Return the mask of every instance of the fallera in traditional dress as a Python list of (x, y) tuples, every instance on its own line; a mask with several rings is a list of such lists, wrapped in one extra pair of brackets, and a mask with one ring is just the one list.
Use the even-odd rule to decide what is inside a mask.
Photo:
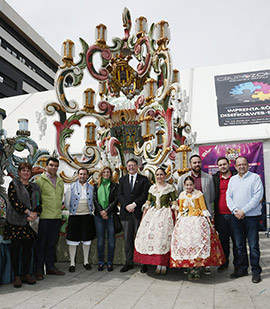
[(143, 209), (148, 209), (139, 227), (135, 240), (134, 261), (138, 263), (156, 265), (169, 266), (171, 238), (174, 226), (174, 222), (172, 212), (173, 209), (177, 208), (176, 195), (175, 189), (173, 185), (167, 184), (162, 189), (158, 189), (156, 183), (150, 187), (148, 197), (146, 203), (143, 205)]
[(179, 195), (179, 215), (172, 235), (171, 250), (170, 267), (174, 268), (183, 267), (217, 266), (225, 263), (225, 256), (219, 239), (214, 227), (209, 223), (206, 216), (211, 216), (206, 207), (203, 194), (199, 190), (194, 190), (190, 195), (184, 191)]

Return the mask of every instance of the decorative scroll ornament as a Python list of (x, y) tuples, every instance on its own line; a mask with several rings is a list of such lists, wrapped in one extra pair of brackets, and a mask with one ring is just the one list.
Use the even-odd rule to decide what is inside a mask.
[[(172, 68), (172, 57), (168, 47), (170, 40), (169, 24), (164, 20), (150, 26), (149, 32), (146, 18), (142, 16), (135, 20), (135, 33), (132, 35), (132, 25), (130, 11), (125, 7), (122, 15), (124, 31), (123, 38), (113, 38), (111, 47), (107, 42), (107, 28), (103, 23), (96, 26), (95, 44), (89, 45), (81, 38), (82, 49), (79, 62), (74, 63), (74, 43), (68, 40), (63, 43), (62, 58), (62, 63), (55, 77), (55, 88), (58, 102), (49, 102), (44, 109), (49, 116), (58, 113), (60, 120), (54, 122), (56, 129), (57, 150), (62, 161), (72, 168), (76, 169), (83, 167), (88, 169), (92, 179), (96, 178), (100, 165), (111, 165), (116, 179), (125, 172), (125, 161), (136, 155), (142, 164), (141, 172), (152, 178), (157, 166), (162, 166), (166, 169), (168, 181), (174, 182), (186, 167), (186, 157), (194, 140), (189, 124), (184, 121), (187, 110), (188, 96), (183, 96), (179, 83), (179, 72)], [(74, 87), (80, 84), (86, 73), (99, 83), (98, 91), (88, 87), (82, 94), (82, 103), (67, 98), (65, 89), (70, 86)], [(75, 131), (84, 125), (84, 147), (72, 154), (72, 139)], [(72, 182), (74, 178), (63, 171), (60, 176), (67, 182)], [(101, 61), (96, 61), (98, 55)]]
[[(22, 132), (15, 137), (10, 145), (13, 145), (12, 149), (10, 149), (10, 154), (6, 153), (7, 161), (3, 166), (11, 177), (14, 178), (18, 178), (18, 167), (21, 162), (27, 161), (33, 167), (32, 171), (32, 175), (34, 176), (43, 172), (44, 170), (37, 166), (34, 166), (40, 158), (44, 156), (48, 156), (49, 152), (43, 149), (39, 149), (39, 148), (36, 142), (27, 136), (26, 132)], [(15, 154), (15, 151), (21, 152), (26, 150), (28, 151), (27, 159), (26, 160), (22, 158)]]

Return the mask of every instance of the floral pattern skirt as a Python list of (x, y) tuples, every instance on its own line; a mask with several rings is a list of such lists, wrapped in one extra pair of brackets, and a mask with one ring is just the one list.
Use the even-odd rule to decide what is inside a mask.
[(169, 266), (170, 250), (171, 239), (174, 226), (173, 218), (171, 209), (168, 207), (163, 207), (160, 209), (156, 209), (155, 207), (151, 207), (147, 212), (142, 221), (138, 230), (135, 240), (134, 261), (138, 263), (145, 264), (158, 265)]
[(188, 217), (180, 217), (176, 224), (172, 237), (171, 250), (170, 266), (175, 268), (182, 267), (191, 267), (214, 266), (225, 264), (225, 258), (223, 250), (215, 228), (212, 225), (210, 226), (206, 218), (201, 216), (190, 216)]

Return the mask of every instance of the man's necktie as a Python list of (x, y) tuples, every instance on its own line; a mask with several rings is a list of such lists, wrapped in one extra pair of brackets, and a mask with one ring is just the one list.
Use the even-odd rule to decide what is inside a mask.
[(133, 189), (133, 180), (134, 176), (131, 176), (130, 184), (131, 192)]

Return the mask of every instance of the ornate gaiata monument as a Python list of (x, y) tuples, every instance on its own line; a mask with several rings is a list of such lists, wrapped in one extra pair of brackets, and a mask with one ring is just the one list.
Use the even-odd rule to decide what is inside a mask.
[[(30, 131), (28, 131), (28, 119), (18, 119), (19, 126), (19, 130), (16, 132), (16, 136), (11, 138), (6, 137), (6, 131), (2, 127), (2, 122), (6, 117), (6, 111), (0, 108), (0, 229), (1, 227), (1, 218), (5, 217), (6, 205), (7, 197), (6, 190), (4, 186), (4, 177), (9, 176), (13, 178), (18, 178), (18, 165), (22, 162), (26, 161), (33, 166), (37, 163), (39, 159), (45, 156), (49, 156), (49, 151), (40, 149), (35, 141), (30, 138)], [(40, 174), (45, 170), (38, 165), (33, 168), (32, 172), (33, 176)], [(18, 152), (26, 152), (28, 157), (24, 158), (18, 156)]]
[[(188, 171), (187, 164), (187, 154), (191, 151), (196, 135), (192, 134), (190, 125), (185, 122), (185, 115), (188, 109), (188, 97), (183, 97), (179, 82), (179, 72), (173, 69), (170, 51), (168, 47), (170, 40), (169, 22), (163, 21), (151, 25), (149, 32), (146, 17), (140, 17), (135, 20), (135, 33), (131, 35), (132, 25), (129, 9), (125, 8), (122, 15), (124, 31), (124, 38), (114, 38), (110, 47), (106, 41), (107, 27), (102, 24), (96, 26), (96, 40), (94, 44), (89, 46), (84, 40), (80, 38), (82, 49), (79, 62), (74, 63), (74, 43), (68, 39), (63, 43), (62, 54), (62, 64), (59, 68), (55, 78), (55, 89), (57, 97), (57, 102), (51, 102), (46, 105), (45, 110), (48, 115), (59, 114), (59, 121), (53, 122), (56, 128), (58, 157), (72, 168), (77, 169), (81, 167), (86, 167), (94, 178), (101, 165), (109, 165), (113, 168), (115, 179), (125, 173), (125, 161), (131, 157), (137, 157), (141, 164), (141, 172), (151, 178), (158, 165), (166, 168), (167, 178), (172, 183), (180, 175)], [(65, 91), (68, 83), (75, 87), (81, 83), (85, 74), (89, 75), (100, 84), (98, 91), (90, 88), (84, 90), (82, 104), (72, 100), (68, 100)], [(84, 147), (81, 151), (83, 155), (79, 157), (71, 153), (68, 141), (72, 144), (72, 135), (86, 118)], [(73, 181), (75, 176), (69, 176), (62, 171), (61, 176), (65, 182)], [(97, 55), (102, 59), (98, 62)]]

